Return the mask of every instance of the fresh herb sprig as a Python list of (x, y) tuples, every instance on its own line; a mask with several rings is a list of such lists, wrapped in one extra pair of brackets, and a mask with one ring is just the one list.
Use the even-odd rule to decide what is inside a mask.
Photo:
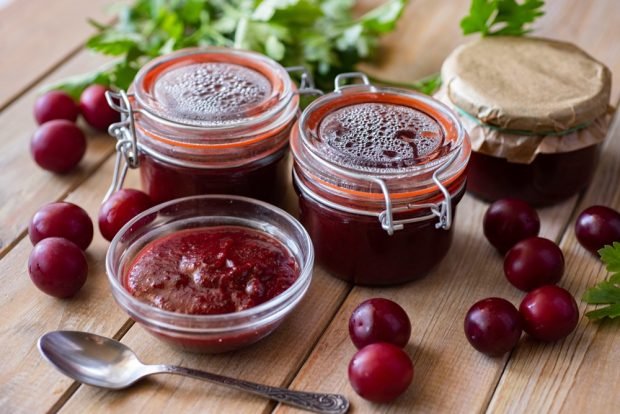
[(519, 4), (516, 0), (472, 0), (470, 8), (469, 14), (461, 20), (460, 25), (465, 35), (475, 33), (479, 33), (483, 36), (505, 35), (510, 36), (521, 36), (530, 32), (529, 25), (545, 13), (543, 12), (544, 0), (526, 0)]
[(48, 88), (64, 90), (76, 98), (89, 84), (96, 83), (127, 90), (140, 67), (150, 59), (178, 49), (197, 46), (224, 46), (254, 50), (273, 58), (285, 66), (304, 66), (312, 72), (319, 86), (329, 88), (335, 74), (353, 70), (358, 62), (371, 58), (377, 47), (380, 35), (393, 31), (407, 0), (389, 0), (358, 18), (353, 18), (352, 11), (355, 0), (135, 0), (132, 4), (121, 8), (117, 22), (112, 26), (90, 21), (100, 31), (87, 41), (86, 47), (98, 53), (116, 57), (115, 61), (97, 71), (65, 80)]
[(601, 258), (607, 269), (611, 274), (608, 279), (588, 289), (583, 296), (582, 300), (589, 304), (598, 305), (608, 305), (586, 313), (590, 319), (615, 318), (620, 316), (620, 242), (614, 242), (613, 245), (606, 246), (598, 251)]

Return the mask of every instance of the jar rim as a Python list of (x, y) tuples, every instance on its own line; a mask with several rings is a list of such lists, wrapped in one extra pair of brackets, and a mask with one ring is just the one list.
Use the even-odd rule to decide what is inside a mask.
[[(187, 130), (219, 133), (251, 128), (264, 124), (271, 120), (284, 110), (291, 102), (295, 96), (296, 89), (287, 71), (277, 62), (256, 52), (222, 47), (209, 47), (205, 48), (191, 48), (183, 49), (155, 58), (142, 67), (137, 74), (132, 84), (133, 97), (137, 107), (135, 110), (151, 120), (168, 127), (188, 129)], [(194, 63), (222, 63), (240, 66), (259, 73), (269, 81), (271, 87), (270, 96), (245, 110), (239, 113), (239, 117), (223, 122), (206, 122), (187, 119), (175, 119), (165, 114), (165, 108), (161, 108), (157, 99), (152, 95), (151, 90), (156, 83), (159, 72), (165, 74), (167, 69), (181, 67)]]
[[(443, 185), (447, 186), (463, 178), (471, 150), (469, 139), (457, 116), (444, 104), (431, 97), (409, 90), (376, 86), (366, 84), (346, 86), (317, 99), (307, 107), (294, 127), (291, 139), (291, 149), (299, 172), (313, 183), (319, 190), (344, 198), (352, 198), (356, 200), (383, 203), (385, 192), (372, 182), (380, 178), (385, 184), (392, 199), (406, 201), (413, 199), (430, 198), (436, 195), (439, 190), (432, 178), (433, 173), (450, 163), (449, 168), (443, 168), (440, 179)], [(385, 168), (381, 171), (371, 169), (366, 172), (340, 165), (325, 157), (320, 148), (312, 145), (308, 125), (315, 111), (323, 117), (313, 123), (320, 123), (326, 115), (346, 106), (375, 102), (407, 106), (415, 110), (431, 116), (442, 129), (448, 148), (426, 162), (407, 166), (403, 168)]]
[[(172, 164), (183, 166), (196, 166), (200, 164), (199, 168), (225, 168), (250, 164), (278, 153), (288, 142), (288, 132), (299, 112), (299, 94), (287, 70), (274, 60), (255, 52), (219, 47), (183, 49), (155, 59), (145, 65), (138, 73), (131, 87), (131, 94), (126, 95), (127, 104), (118, 106), (128, 122), (127, 128), (136, 138), (136, 150), (140, 150), (161, 161), (173, 160)], [(196, 61), (236, 66), (245, 65), (251, 70), (263, 73), (273, 87), (271, 98), (254, 108), (254, 112), (233, 122), (211, 124), (196, 124), (183, 122), (164, 116), (153, 109), (153, 97), (148, 94), (148, 83), (152, 84), (158, 80), (148, 79), (152, 72), (166, 73), (166, 69), (161, 70), (161, 66), (176, 65), (182, 69)], [(227, 80), (223, 78), (218, 80), (226, 88)], [(190, 99), (200, 98), (200, 93)], [(231, 85), (230, 90), (237, 90)]]

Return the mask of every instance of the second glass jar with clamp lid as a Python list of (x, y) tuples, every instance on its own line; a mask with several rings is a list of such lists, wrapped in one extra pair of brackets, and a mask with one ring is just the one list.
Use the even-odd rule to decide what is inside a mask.
[[(465, 190), (466, 170), (471, 148), (467, 134), (452, 111), (433, 98), (410, 91), (373, 86), (362, 73), (341, 74), (336, 78), (334, 91), (317, 99), (306, 108), (292, 131), (291, 148), (294, 159), (293, 175), (301, 213), (300, 218), (314, 242), (317, 260), (333, 275), (350, 282), (366, 285), (386, 285), (406, 282), (423, 276), (447, 254), (452, 238), (452, 225), (457, 205)], [(346, 78), (358, 78), (363, 84), (342, 86)]]

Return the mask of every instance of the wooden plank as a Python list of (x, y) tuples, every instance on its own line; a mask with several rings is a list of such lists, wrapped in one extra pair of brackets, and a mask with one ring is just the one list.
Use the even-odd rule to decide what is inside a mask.
[(10, 3), (0, 11), (0, 54), (3, 58), (0, 67), (0, 109), (41, 78), (51, 69), (79, 49), (89, 35), (95, 32), (94, 28), (87, 23), (86, 18), (92, 18), (99, 21), (110, 21), (113, 17), (105, 11), (111, 0), (91, 0), (87, 1), (65, 0), (44, 1), (36, 0), (21, 0)]
[[(30, 280), (27, 270), (27, 261), (32, 247), (29, 239), (25, 238), (0, 261), (0, 282), (3, 287), (0, 297), (0, 308), (2, 312), (1, 332), (4, 352), (0, 353), (0, 411), (10, 413), (38, 413), (47, 411), (63, 398), (74, 382), (59, 373), (39, 355), (35, 343), (41, 335), (49, 331), (59, 329), (83, 330), (110, 336), (116, 335), (127, 321), (127, 315), (118, 308), (111, 295), (105, 273), (104, 259), (108, 244), (96, 230), (92, 245), (88, 248), (89, 274), (86, 284), (74, 298), (61, 300), (50, 297), (37, 290)], [(111, 176), (113, 163), (110, 159), (98, 173), (93, 176), (69, 196), (67, 200), (82, 206), (94, 219)], [(129, 184), (136, 183), (135, 176), (131, 175)]]
[[(514, 352), (489, 406), (488, 412), (536, 412), (557, 413), (570, 412), (608, 413), (617, 412), (620, 405), (620, 396), (617, 392), (617, 385), (620, 378), (620, 350), (617, 345), (619, 326), (617, 322), (591, 322), (583, 315), (586, 305), (579, 300), (586, 288), (605, 278), (607, 274), (600, 261), (580, 246), (575, 237), (573, 228), (574, 216), (570, 220), (570, 225), (560, 245), (566, 257), (566, 273), (560, 284), (576, 296), (582, 317), (576, 331), (564, 340), (547, 345), (526, 339)], [(618, 181), (620, 174), (620, 118), (617, 118), (614, 129), (611, 133), (601, 157), (601, 163), (591, 187), (577, 209), (577, 213), (590, 205), (601, 204), (620, 210), (620, 188)], [(520, 396), (516, 405), (515, 395)]]
[[(92, 173), (114, 150), (114, 140), (105, 133), (92, 131), (81, 122), (80, 124), (89, 135), (86, 155), (75, 171), (64, 175), (56, 175), (39, 168), (32, 159), (29, 148), (31, 137), (37, 127), (32, 115), (32, 109), (36, 96), (36, 90), (31, 90), (0, 113), (0, 188), (0, 258), (25, 232), (30, 218), (42, 204), (60, 199)], [(74, 74), (93, 69), (102, 64), (105, 60), (88, 52), (82, 52), (42, 82), (45, 83)]]

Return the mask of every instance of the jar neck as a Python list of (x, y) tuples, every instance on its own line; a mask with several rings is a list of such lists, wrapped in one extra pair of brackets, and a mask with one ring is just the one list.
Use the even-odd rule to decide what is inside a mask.
[[(294, 180), (300, 191), (309, 197), (338, 209), (351, 209), (363, 211), (370, 215), (376, 216), (385, 211), (387, 204), (401, 212), (408, 213), (422, 213), (432, 205), (446, 201), (447, 197), (452, 198), (463, 192), (466, 180), (466, 167), (461, 168), (455, 167), (456, 171), (450, 171), (453, 165), (461, 161), (463, 151), (458, 151), (444, 164), (437, 167), (433, 171), (418, 175), (410, 175), (406, 177), (400, 177), (399, 181), (410, 183), (410, 187), (401, 188), (401, 192), (394, 191), (395, 183), (387, 178), (370, 175), (364, 177), (356, 176), (355, 181), (365, 180), (367, 184), (367, 191), (353, 191), (345, 185), (337, 186), (321, 178), (317, 172), (299, 160), (294, 151), (294, 159), (293, 170)], [(421, 190), (415, 190), (415, 183), (419, 181), (430, 181), (429, 185)]]
[(439, 120), (442, 124), (446, 138), (446, 144), (434, 158), (423, 163), (405, 168), (380, 171), (367, 171), (347, 168), (321, 156), (316, 147), (312, 148), (304, 134), (303, 117), (295, 124), (291, 133), (291, 149), (294, 159), (294, 170), (302, 187), (329, 201), (340, 205), (366, 209), (371, 212), (384, 211), (387, 202), (398, 208), (404, 208), (417, 204), (433, 203), (445, 199), (446, 193), (457, 194), (465, 184), (466, 168), (471, 152), (471, 145), (468, 137), (455, 115), (447, 108), (437, 102), (445, 113), (445, 118)]
[(272, 118), (259, 124), (242, 124), (229, 128), (188, 127), (164, 121), (144, 111), (136, 110), (134, 115), (138, 145), (141, 151), (161, 161), (181, 166), (205, 168), (231, 168), (256, 163), (272, 156), (282, 150), (288, 143), (289, 134), (292, 126), (299, 114), (299, 99), (297, 95), (292, 95), (287, 105)]

